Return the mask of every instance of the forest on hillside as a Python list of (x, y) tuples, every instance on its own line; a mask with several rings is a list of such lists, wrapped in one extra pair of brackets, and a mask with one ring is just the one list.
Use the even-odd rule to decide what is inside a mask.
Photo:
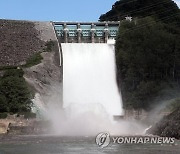
[[(118, 37), (116, 39), (116, 52), (117, 74), (117, 81), (122, 93), (123, 100), (125, 108), (142, 108), (148, 110), (162, 101), (172, 100), (170, 101), (177, 107), (180, 103), (179, 99), (180, 85), (180, 11), (177, 5), (171, 0), (120, 0), (115, 3), (110, 11), (100, 16), (100, 21), (114, 21), (121, 20)], [(124, 20), (126, 16), (132, 17), (132, 20)]]

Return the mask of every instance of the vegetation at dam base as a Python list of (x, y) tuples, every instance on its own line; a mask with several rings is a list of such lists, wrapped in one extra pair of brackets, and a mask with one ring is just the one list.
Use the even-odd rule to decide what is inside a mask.
[(41, 55), (42, 52), (51, 52), (52, 51), (54, 46), (54, 42), (52, 41), (47, 41), (45, 44), (45, 46), (42, 50), (42, 51), (36, 53), (31, 56), (27, 59), (26, 64), (21, 66), (22, 67), (26, 67), (24, 68), (28, 67), (31, 67), (40, 63), (41, 63), (41, 61), (43, 58)]
[[(2, 77), (0, 77), (0, 114), (0, 119), (2, 118), (6, 118), (8, 114), (9, 113), (13, 114), (14, 113), (22, 114), (25, 118), (27, 117), (31, 118), (36, 116), (32, 112), (31, 114), (32, 100), (31, 100), (34, 96), (34, 92), (31, 90), (23, 77), (24, 73), (23, 68), (31, 67), (40, 63), (43, 58), (41, 55), (41, 52), (39, 52), (34, 54), (28, 58), (25, 65), (18, 66), (1, 66), (0, 69), (1, 71), (5, 71)], [(45, 43), (45, 48), (43, 48), (43, 52), (51, 52), (53, 49), (54, 43), (53, 41), (49, 41)]]
[(45, 43), (45, 47), (41, 50), (43, 51), (35, 53), (27, 59), (26, 64), (18, 66), (0, 66), (0, 71), (4, 72), (1, 74), (3, 74), (0, 78), (0, 119), (4, 119), (5, 118), (10, 114), (17, 114), (17, 116), (23, 115), (25, 119), (26, 118), (35, 118), (36, 114), (31, 112), (32, 105), (32, 98), (34, 98), (34, 92), (26, 82), (24, 78), (23, 77), (24, 73), (23, 69), (31, 67), (36, 65), (40, 63), (43, 58), (41, 55), (42, 52), (49, 52), (53, 51), (54, 46), (55, 42), (50, 40)]
[[(123, 20), (119, 29), (119, 34), (116, 40), (116, 51), (117, 73), (117, 80), (122, 93), (124, 108), (134, 108), (138, 109), (142, 108), (148, 110), (155, 105), (163, 101), (172, 100), (169, 102), (176, 102), (175, 104), (180, 103), (175, 100), (179, 97), (180, 85), (180, 27), (179, 23), (180, 19), (180, 11), (177, 5), (171, 0), (162, 0), (158, 1), (150, 0), (136, 0), (132, 1), (124, 0), (120, 0), (115, 3), (110, 11), (100, 17), (100, 21)], [(126, 16), (132, 16), (132, 21), (124, 20)], [(176, 108), (178, 105), (174, 105)]]
[(40, 63), (42, 62), (40, 61), (44, 58), (42, 57), (40, 52), (33, 54), (32, 56), (27, 59), (26, 64), (21, 67), (31, 67)]
[(44, 47), (43, 52), (52, 52), (54, 47), (55, 47), (55, 42), (51, 40), (49, 42), (48, 40), (45, 44), (45, 49)]
[(13, 70), (9, 70), (5, 71), (4, 75), (0, 78), (0, 112), (21, 113), (19, 112), (30, 112), (31, 110), (32, 100), (31, 102), (32, 97), (33, 97), (23, 76), (24, 73), (22, 69), (11, 69)]

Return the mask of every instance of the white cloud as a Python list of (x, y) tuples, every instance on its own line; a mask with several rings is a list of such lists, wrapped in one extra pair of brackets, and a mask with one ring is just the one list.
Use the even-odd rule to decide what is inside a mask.
[(174, 0), (179, 7), (180, 7), (180, 0)]

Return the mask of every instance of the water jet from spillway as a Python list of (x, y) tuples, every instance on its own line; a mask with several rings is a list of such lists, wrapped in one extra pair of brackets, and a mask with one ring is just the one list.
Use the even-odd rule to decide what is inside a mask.
[(116, 73), (115, 58), (114, 45), (112, 44), (99, 43), (95, 44), (91, 43), (62, 43), (63, 61), (63, 108), (70, 111), (72, 115), (72, 113), (79, 114), (89, 112), (94, 112), (97, 114), (106, 113), (111, 116), (119, 116), (123, 114), (121, 94), (119, 93), (116, 81)]

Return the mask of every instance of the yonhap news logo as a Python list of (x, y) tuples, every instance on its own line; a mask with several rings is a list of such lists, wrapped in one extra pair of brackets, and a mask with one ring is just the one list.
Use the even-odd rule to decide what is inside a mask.
[(115, 136), (111, 137), (109, 133), (105, 132), (106, 133), (101, 133), (96, 136), (96, 143), (100, 148), (104, 148), (108, 146), (110, 143), (115, 144), (174, 144), (175, 142), (175, 138), (165, 137), (149, 136)]
[(96, 140), (96, 144), (101, 148), (107, 147), (110, 143), (111, 142), (110, 135), (109, 133), (101, 133), (97, 135)]

